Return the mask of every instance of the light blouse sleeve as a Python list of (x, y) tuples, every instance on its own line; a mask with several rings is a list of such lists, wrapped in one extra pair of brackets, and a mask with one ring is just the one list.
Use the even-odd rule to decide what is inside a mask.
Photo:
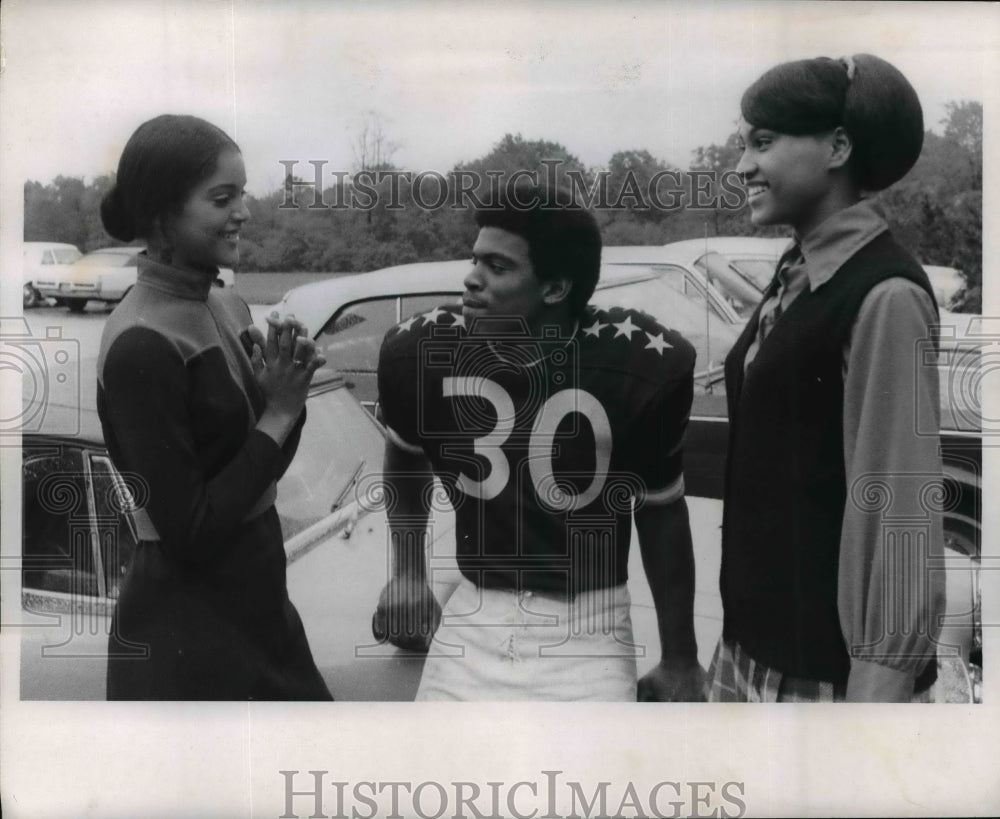
[(907, 701), (912, 695), (915, 678), (933, 655), (945, 600), (943, 571), (929, 564), (943, 552), (942, 513), (933, 506), (942, 475), (939, 435), (918, 434), (918, 419), (932, 419), (932, 428), (938, 430), (940, 412), (938, 376), (929, 327), (938, 322), (930, 296), (914, 283), (894, 277), (873, 288), (859, 310), (845, 354), (844, 443), (847, 495), (840, 545), (838, 608), (843, 634), (852, 659), (846, 698), (855, 701)]

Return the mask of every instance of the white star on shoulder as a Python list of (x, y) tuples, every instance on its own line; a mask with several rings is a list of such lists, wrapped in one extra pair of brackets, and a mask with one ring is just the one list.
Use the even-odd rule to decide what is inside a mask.
[(668, 348), (672, 349), (672, 345), (667, 343), (662, 333), (655, 336), (650, 335), (647, 331), (646, 335), (650, 340), (645, 349), (655, 349), (658, 353), (662, 354), (664, 349)]
[(592, 336), (597, 337), (603, 328), (610, 326), (595, 319), (595, 323), (583, 329), (584, 333)]
[(442, 315), (447, 315), (447, 311), (443, 310), (439, 306), (431, 311), (422, 315), (427, 323), (436, 323)]
[(414, 323), (423, 317), (419, 315), (415, 315), (401, 322), (397, 325), (399, 332), (410, 330)]
[(638, 332), (642, 329), (632, 323), (630, 315), (622, 322), (614, 323), (614, 325), (618, 330), (614, 337), (616, 338), (622, 335), (629, 339), (633, 333)]
[(459, 326), (466, 329), (464, 314), (460, 313), (451, 313), (454, 319), (453, 323), (450, 326), (454, 327)]

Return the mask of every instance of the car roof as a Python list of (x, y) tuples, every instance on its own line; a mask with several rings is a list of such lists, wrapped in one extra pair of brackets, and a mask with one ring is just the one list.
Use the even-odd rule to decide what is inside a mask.
[(21, 417), (23, 427), (27, 427), (22, 437), (23, 444), (37, 443), (42, 436), (48, 441), (55, 441), (104, 447), (104, 438), (99, 417), (95, 409), (79, 408), (45, 402), (28, 402), (23, 405)]
[[(464, 289), (463, 279), (472, 267), (469, 259), (415, 263), (394, 266), (366, 273), (343, 275), (293, 288), (285, 294), (281, 306), (290, 309), (315, 335), (337, 310), (350, 303), (376, 297), (396, 297), (435, 293), (444, 295), (461, 293)], [(602, 266), (598, 290), (654, 275), (649, 269), (637, 270), (628, 266), (611, 264)]]
[(792, 240), (788, 238), (744, 237), (716, 237), (683, 240), (662, 245), (626, 246), (609, 246), (604, 248), (602, 255), (605, 262), (626, 263), (643, 263), (650, 264), (661, 263), (690, 264), (708, 252), (715, 252), (728, 256), (745, 256), (778, 257), (790, 244)]
[(135, 246), (116, 246), (97, 249), (88, 252), (86, 256), (109, 253), (126, 255), (127, 254), (133, 254), (141, 251), (145, 249), (145, 245), (139, 245)]
[(22, 245), (26, 248), (44, 247), (51, 248), (69, 248), (78, 250), (76, 245), (69, 243), (56, 242), (34, 241), (25, 241)]
[(670, 243), (663, 247), (678, 252), (686, 252), (690, 247), (690, 252), (703, 253), (705, 249), (725, 255), (747, 255), (778, 256), (793, 243), (793, 239), (789, 237), (718, 236), (686, 240)]

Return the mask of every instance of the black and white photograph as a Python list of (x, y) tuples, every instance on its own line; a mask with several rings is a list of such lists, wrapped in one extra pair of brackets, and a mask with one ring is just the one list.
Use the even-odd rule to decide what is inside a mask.
[(996, 186), (1000, 3), (519, 1), (511, 2), (256, 0), (8, 0), (0, 11), (0, 658), (0, 805), (7, 816), (347, 817), (990, 816), (1000, 811), (997, 696), (995, 491), (1000, 320), (997, 289)]

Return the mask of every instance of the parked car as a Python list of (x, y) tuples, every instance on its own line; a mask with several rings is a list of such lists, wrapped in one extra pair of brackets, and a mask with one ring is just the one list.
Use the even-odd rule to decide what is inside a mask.
[[(126, 568), (138, 541), (128, 510), (133, 502), (142, 502), (140, 483), (114, 469), (105, 445), (95, 409), (47, 406), (43, 428), (22, 437), (23, 508), (22, 529), (21, 699), (101, 699), (105, 698), (106, 656), (111, 617)], [(384, 443), (383, 430), (344, 388), (343, 382), (328, 371), (318, 371), (308, 397), (308, 419), (296, 457), (279, 484), (277, 503), (290, 567), (320, 543), (337, 554), (352, 552), (353, 544), (336, 535), (354, 527), (361, 511), (354, 487), (364, 475), (380, 469)], [(339, 619), (327, 605), (318, 612), (308, 604), (311, 600), (334, 604), (340, 592), (354, 587), (357, 579), (339, 570), (323, 576), (291, 573), (300, 587), (293, 596), (302, 598), (318, 620), (309, 627), (317, 642), (340, 641)], [(349, 675), (338, 667), (353, 660), (353, 653), (344, 648), (324, 670), (330, 680)], [(78, 435), (48, 434), (44, 430), (79, 429)], [(370, 622), (371, 611), (364, 612), (365, 622)]]
[(733, 323), (742, 324), (748, 319), (759, 301), (761, 293), (773, 276), (777, 261), (792, 240), (748, 237), (711, 237), (704, 239), (684, 240), (660, 246), (611, 246), (603, 249), (602, 258), (608, 263), (653, 265), (685, 280), (688, 284), (709, 293), (716, 309), (726, 314)]
[[(605, 260), (609, 260), (609, 253), (622, 253), (624, 257), (619, 261), (648, 262), (672, 260), (693, 265), (700, 269), (717, 288), (727, 292), (730, 298), (739, 298), (737, 291), (730, 292), (729, 288), (738, 284), (732, 275), (727, 275), (726, 269), (710, 264), (711, 254), (722, 256), (729, 265), (729, 274), (735, 274), (739, 279), (752, 284), (758, 293), (762, 293), (773, 277), (780, 257), (791, 245), (791, 238), (737, 237), (718, 237), (684, 240), (663, 245), (659, 251), (668, 255), (660, 256), (651, 247), (605, 248)], [(922, 265), (932, 284), (938, 306), (947, 313), (954, 298), (965, 285), (964, 275), (955, 268), (935, 265)], [(741, 305), (740, 314), (745, 321), (757, 302), (750, 297), (750, 305)]]
[[(408, 700), (416, 691), (424, 657), (373, 641), (371, 615), (390, 570), (390, 547), (380, 476), (385, 431), (357, 402), (360, 379), (350, 391), (346, 380), (374, 375), (373, 358), (384, 330), (397, 321), (440, 305), (459, 290), (468, 262), (413, 264), (290, 290), (281, 305), (313, 328), (331, 366), (343, 372), (343, 379), (321, 370), (309, 395), (309, 417), (296, 458), (278, 488), (278, 507), (286, 540), (289, 594), (299, 611), (319, 667), (337, 699)], [(24, 436), (24, 502), (21, 699), (102, 699), (108, 628), (123, 570), (136, 539), (126, 516), (128, 475), (118, 475), (108, 459), (93, 410), (81, 411), (75, 427), (58, 416), (74, 409), (50, 407), (42, 429)], [(981, 699), (982, 636), (980, 591), (981, 441), (979, 404), (973, 400), (954, 411), (941, 435), (947, 474), (944, 496), (949, 607), (943, 642), (955, 648), (959, 657), (942, 659), (943, 697)], [(718, 589), (723, 470), (728, 431), (722, 385), (700, 379), (685, 447), (685, 473), (697, 565), (695, 623), (701, 661), (706, 667), (721, 630), (722, 607)], [(716, 314), (709, 299), (677, 291), (677, 279), (644, 264), (606, 264), (595, 302), (640, 307), (695, 338), (699, 354), (716, 361), (725, 355), (741, 327)], [(453, 514), (439, 491), (434, 497), (428, 565), (434, 591), (443, 602), (457, 582)], [(630, 552), (629, 582), (639, 671), (644, 674), (657, 660), (657, 621), (635, 541)], [(974, 377), (978, 358), (960, 353), (945, 370), (958, 379)], [(956, 341), (973, 343), (982, 334), (970, 325)], [(45, 429), (77, 429), (79, 436), (47, 436)], [(344, 363), (359, 364), (344, 373)]]
[[(89, 301), (94, 300), (110, 304), (118, 303), (136, 283), (138, 273), (137, 258), (145, 247), (111, 247), (88, 253), (68, 268), (61, 270), (55, 275), (49, 275), (37, 281), (37, 288), (42, 296), (54, 299), (58, 306), (66, 306), (73, 312), (82, 312)], [(234, 279), (233, 270), (222, 269), (216, 283), (222, 286), (233, 286)]]
[(687, 253), (699, 254), (709, 251), (718, 253), (737, 266), (758, 285), (758, 289), (763, 290), (773, 277), (778, 259), (790, 247), (792, 240), (787, 237), (774, 238), (737, 236), (718, 236), (705, 239), (692, 239), (670, 243), (664, 246), (676, 254)]
[(48, 242), (25, 242), (23, 256), (23, 307), (27, 309), (41, 305), (46, 300), (38, 288), (39, 279), (47, 280), (56, 276), (62, 275), (62, 269), (72, 264), (81, 258), (82, 254), (78, 248), (72, 244)]
[[(377, 398), (376, 374), (379, 349), (385, 332), (402, 320), (444, 304), (460, 302), (464, 277), (470, 268), (469, 260), (405, 264), (367, 273), (339, 277), (291, 289), (273, 309), (281, 315), (293, 314), (308, 327), (329, 365), (341, 373), (362, 404), (371, 410)], [(604, 264), (592, 303), (603, 307), (615, 305), (650, 311), (689, 338), (705, 367), (722, 362), (717, 353), (736, 342), (738, 318), (713, 288), (704, 286), (704, 278), (694, 272), (689, 280), (679, 280), (660, 266)]]

